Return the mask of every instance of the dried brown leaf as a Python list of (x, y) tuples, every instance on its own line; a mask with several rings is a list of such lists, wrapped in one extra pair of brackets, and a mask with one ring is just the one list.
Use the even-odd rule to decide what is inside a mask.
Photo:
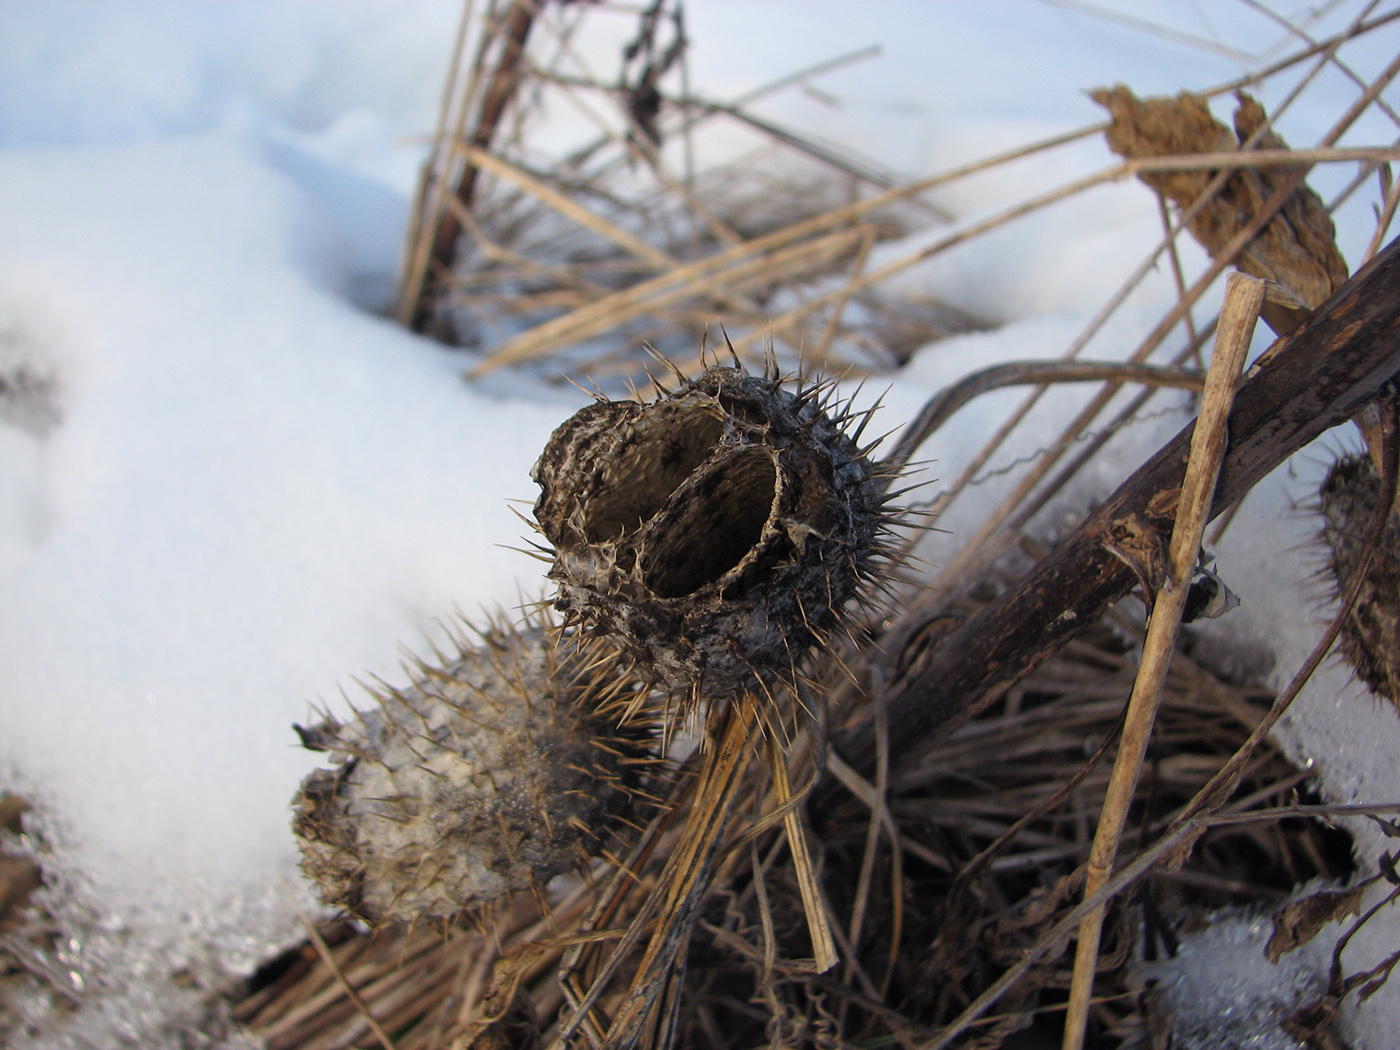
[(1378, 865), (1384, 877), (1393, 885), (1400, 886), (1400, 871), (1397, 871), (1395, 854), (1385, 853), (1379, 858)]
[(1377, 816), (1372, 815), (1371, 818), (1379, 827), (1382, 833), (1385, 837), (1394, 838), (1400, 837), (1400, 825), (1393, 821), (1385, 820)]
[[(1239, 93), (1234, 133), (1212, 117), (1205, 99), (1187, 92), (1172, 98), (1137, 99), (1127, 87), (1091, 91), (1091, 98), (1108, 109), (1113, 119), (1106, 135), (1110, 148), (1126, 159), (1236, 150), (1264, 126), (1267, 118), (1258, 101)], [(1305, 186), (1300, 186), (1235, 262), (1242, 271), (1280, 284), (1310, 308), (1315, 308), (1348, 278), (1348, 267), (1336, 246), (1333, 225), (1321, 200)], [(1229, 176), (1217, 196), (1198, 209), (1187, 225), (1194, 237), (1214, 257), (1260, 210), (1273, 193), (1298, 171), (1293, 165), (1264, 169), (1240, 169)], [(1141, 174), (1140, 179), (1184, 210), (1196, 203), (1215, 176), (1211, 171)], [(1264, 131), (1250, 147), (1264, 149), (1287, 149), (1285, 141), (1272, 131)], [(1272, 324), (1267, 307), (1263, 315)]]
[(1329, 995), (1298, 1011), (1280, 1023), (1280, 1028), (1299, 1043), (1322, 1050), (1332, 1050), (1343, 1047), (1332, 1030), (1339, 1004), (1337, 998)]
[(1400, 961), (1400, 950), (1389, 956), (1363, 976), (1374, 978), (1362, 987), (1359, 999), (1364, 1002), (1370, 998), (1387, 983), (1394, 968)]
[(1265, 948), (1265, 955), (1271, 962), (1311, 941), (1327, 923), (1339, 920), (1347, 914), (1358, 914), (1366, 887), (1362, 885), (1348, 890), (1319, 892), (1289, 903), (1276, 913), (1274, 919), (1274, 932)]

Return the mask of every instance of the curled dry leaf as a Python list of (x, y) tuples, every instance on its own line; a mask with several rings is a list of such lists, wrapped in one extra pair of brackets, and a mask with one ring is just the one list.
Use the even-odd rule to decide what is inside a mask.
[[(1109, 146), (1124, 159), (1233, 151), (1238, 149), (1267, 123), (1263, 107), (1249, 95), (1239, 94), (1234, 133), (1212, 117), (1205, 98), (1184, 91), (1174, 98), (1137, 98), (1127, 87), (1091, 91), (1091, 98), (1110, 111), (1112, 122), (1106, 134)], [(1309, 309), (1315, 308), (1347, 280), (1349, 270), (1335, 243), (1335, 229), (1320, 198), (1302, 184), (1235, 261), (1241, 271), (1280, 284)], [(1267, 168), (1239, 169), (1232, 173), (1218, 194), (1198, 210), (1187, 226), (1195, 238), (1213, 257), (1256, 216), (1269, 198), (1298, 168), (1284, 165)], [(1195, 204), (1216, 174), (1208, 170), (1141, 174), (1140, 179), (1184, 210)], [(1266, 130), (1253, 142), (1253, 149), (1287, 149), (1284, 139)], [(1271, 325), (1270, 304), (1262, 312)]]
[(1310, 942), (1327, 923), (1339, 920), (1349, 914), (1358, 914), (1366, 886), (1361, 885), (1347, 890), (1319, 892), (1291, 902), (1278, 911), (1274, 918), (1274, 932), (1265, 948), (1266, 957), (1272, 962), (1277, 962), (1280, 957)]
[(1374, 815), (1370, 815), (1370, 819), (1377, 825), (1384, 837), (1391, 838), (1395, 838), (1400, 837), (1400, 825), (1393, 821), (1386, 820)]

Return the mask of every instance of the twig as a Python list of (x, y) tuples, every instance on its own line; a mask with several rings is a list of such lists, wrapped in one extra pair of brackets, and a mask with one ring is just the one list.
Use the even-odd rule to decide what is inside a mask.
[[(850, 297), (846, 295), (839, 298), (832, 307), (831, 314), (815, 348), (811, 352), (811, 357), (820, 362), (828, 361), (830, 347), (838, 331)], [(856, 252), (848, 282), (858, 277), (864, 270), (870, 251), (876, 240), (876, 230), (871, 226)]]
[(346, 978), (324, 940), (293, 895), (290, 887), (284, 883), (283, 887), (287, 897), (293, 906), (319, 956), (332, 973), (348, 999), (352, 1002), (380, 1043), (384, 1050), (396, 1050), (395, 1044), (372, 1015), (355, 989)]
[[(1242, 0), (1245, 4), (1295, 35), (1305, 44), (1317, 46), (1318, 42), (1307, 35), (1304, 29), (1271, 9), (1268, 5), (1257, 0)], [(1340, 60), (1332, 48), (1327, 55), (1328, 61), (1357, 86), (1364, 90), (1367, 84), (1352, 68)], [(1377, 98), (1377, 106), (1384, 112), (1398, 125), (1400, 125), (1400, 115), (1383, 99)], [(1378, 5), (1378, 0), (1373, 0), (1361, 17)]]
[(582, 207), (572, 200), (528, 173), (480, 148), (460, 143), (455, 148), (475, 167), (510, 183), (576, 223), (607, 239), (620, 248), (659, 269), (670, 269), (678, 265), (678, 260)]
[(1394, 217), (1397, 207), (1400, 202), (1400, 179), (1391, 178), (1391, 183), (1385, 195), (1382, 209), (1378, 215), (1376, 228), (1366, 250), (1363, 260), (1363, 264), (1371, 258), (1377, 252)]
[[(946, 565), (909, 611), (922, 618), (934, 612), (940, 595), (948, 590), (952, 580), (969, 578), (1000, 554), (1009, 539), (1003, 535), (1002, 543), (990, 543), (1029, 493), (1041, 482), (1078, 433), (1087, 427), (1119, 389), (1112, 383), (1081, 412), (1012, 491), (984, 521), (973, 536)], [(1130, 356), (1131, 362), (1142, 362), (1155, 350), (1224, 268), (1262, 231), (1302, 184), (1306, 169), (1299, 169), (1264, 203), (1251, 222), (1215, 255), (1210, 266)], [(1348, 34), (1333, 37), (1320, 51), (1326, 52), (1246, 141), (1239, 152), (1253, 157), (1264, 152), (1252, 148), (1325, 66), (1328, 59)], [(1171, 241), (1167, 238), (1154, 250), (1095, 317), (1064, 356), (1073, 357), (1125, 299)], [(1395, 74), (1395, 65), (1383, 72), (1322, 138), (1321, 148), (1332, 146)], [(1178, 232), (1185, 227), (1223, 189), (1230, 172), (1222, 170), (1212, 179), (1195, 202), (1179, 217)], [(988, 443), (988, 448), (1000, 443), (1043, 391), (1036, 391)], [(964, 470), (951, 492), (956, 495), (979, 467), (975, 464)], [(984, 462), (991, 452), (984, 450), (977, 463)]]
[[(454, 187), (432, 190), (432, 199), (436, 203), (419, 232), (419, 244), (415, 246), (414, 259), (408, 269), (397, 312), (400, 322), (421, 331), (432, 312), (423, 305), (431, 290), (432, 274), (450, 272), (455, 258), (456, 244), (461, 228), (452, 211), (441, 208), (449, 191), (463, 204), (471, 208), (478, 169), (469, 164), (460, 174)], [(478, 107), (475, 127), (468, 141), (474, 146), (487, 147), (519, 80), (519, 66), (535, 15), (535, 6), (528, 0), (513, 0), (495, 30), (484, 41), (468, 89), (468, 95), (475, 91), (486, 46), (494, 38), (502, 41), (500, 58)], [(447, 178), (445, 170), (438, 173), (441, 181)], [(463, 102), (462, 117), (466, 116), (466, 106)]]
[[(683, 956), (716, 862), (723, 832), (734, 807), (751, 753), (757, 722), (756, 700), (745, 697), (724, 707), (723, 720), (714, 730), (714, 736), (696, 790), (695, 801), (680, 842), (668, 860), (665, 877), (657, 893), (665, 895), (651, 939), (603, 1042), (604, 1050), (629, 1050), (639, 1044), (649, 1026), (657, 1021), (654, 1011), (675, 1001), (666, 993), (683, 971), (674, 969), (677, 958)], [(560, 1045), (568, 1037), (561, 1034)]]
[(1254, 751), (1275, 725), (1330, 650), (1347, 618), (1351, 615), (1367, 578), (1367, 571), (1384, 534), (1400, 480), (1400, 407), (1392, 397), (1386, 405), (1383, 417), (1381, 488), (1374, 515), (1360, 546), (1361, 554), (1351, 579), (1339, 600), (1338, 608), (1330, 625), (1284, 691), (1279, 695), (1246, 741), (1212, 779), (1200, 790), (1183, 811), (1181, 820), (1218, 807), (1233, 791)]
[[(889, 770), (887, 725), (883, 712), (883, 692), (878, 675), (872, 691), (877, 744), (877, 762), (876, 777), (871, 799), (871, 808), (847, 938), (858, 951), (872, 880), (881, 826), (888, 809)], [(852, 972), (848, 965), (847, 977), (848, 981)]]
[(1378, 4), (1373, 0), (1365, 10), (1344, 30), (1309, 47), (1287, 56), (1268, 66), (1245, 75), (1215, 86), (1201, 93), (1203, 97), (1210, 98), (1233, 93), (1247, 87), (1258, 84), (1274, 75), (1324, 52), (1335, 52), (1343, 43), (1361, 36), (1400, 18), (1400, 10), (1390, 11), (1369, 21), (1365, 21), (1365, 15)]
[[(1166, 579), (1157, 587), (1141, 663), (1129, 701), (1127, 717), (1087, 867), (1085, 895), (1093, 896), (1108, 879), (1137, 783), (1177, 635), (1225, 447), (1226, 422), (1264, 296), (1264, 281), (1238, 273), (1230, 275), (1200, 413), (1195, 427), (1170, 544)], [(1064, 1050), (1082, 1050), (1104, 913), (1101, 906), (1087, 914), (1080, 928), (1063, 1043)], [(1153, 574), (1157, 567), (1139, 562), (1134, 568)], [(1136, 561), (1142, 552), (1130, 551), (1127, 556)]]
[(992, 1006), (1043, 957), (1075, 930), (1087, 914), (1130, 887), (1162, 861), (1187, 838), (1214, 827), (1227, 827), (1302, 816), (1334, 817), (1341, 816), (1400, 812), (1400, 803), (1362, 806), (1291, 806), (1247, 813), (1194, 817), (1167, 834), (1125, 866), (1091, 897), (1085, 899), (1042, 935), (1030, 949), (929, 1042), (922, 1045), (918, 1050), (942, 1050)]
[(681, 299), (723, 290), (776, 268), (797, 265), (815, 265), (815, 260), (829, 259), (850, 250), (865, 235), (861, 227), (837, 231), (811, 241), (785, 248), (766, 258), (754, 258), (759, 252), (751, 241), (712, 257), (676, 268), (657, 277), (594, 302), (530, 330), (498, 347), (492, 354), (468, 373), (472, 379), (499, 367), (537, 358), (564, 346), (595, 336), (649, 311), (669, 305)]
[(973, 373), (936, 394), (906, 427), (889, 455), (881, 464), (882, 470), (896, 474), (905, 466), (915, 451), (944, 425), (953, 414), (983, 393), (1013, 385), (1072, 383), (1114, 380), (1155, 386), (1200, 391), (1205, 378), (1199, 371), (1153, 365), (1110, 362), (1056, 360), (1013, 362), (988, 367)]
[[(735, 246), (709, 258), (660, 276), (654, 282), (624, 290), (608, 300), (608, 310), (677, 282), (689, 281), (702, 274), (710, 274), (828, 229), (855, 221), (870, 212), (895, 202), (971, 175), (1072, 142), (1103, 130), (1105, 124), (1096, 124), (959, 166), (928, 178), (863, 199)], [(538, 345), (542, 333), (537, 328), (500, 347), (469, 374), (473, 378), (498, 367), (549, 352)], [(576, 312), (558, 320), (558, 328), (566, 330), (591, 323), (595, 318)], [(861, 290), (863, 285), (836, 292), (831, 298)], [(980, 227), (965, 233), (961, 240), (982, 231)], [(1089, 186), (1108, 180), (1102, 176), (1095, 176)], [(1038, 205), (1032, 202), (1028, 207), (1031, 211)], [(824, 300), (812, 306), (826, 305)]]
[(1109, 9), (1079, 0), (1042, 0), (1047, 4), (1123, 26), (1145, 34), (1185, 45), (1247, 65), (1258, 61), (1259, 56), (1240, 51), (1212, 40), (1169, 28), (1152, 21)]
[(1326, 163), (1365, 162), (1377, 163), (1400, 159), (1400, 152), (1391, 147), (1334, 148), (1323, 146), (1311, 149), (1246, 149), (1214, 153), (1202, 153), (1132, 159), (1124, 162), (1128, 174), (1134, 175), (1205, 170), (1221, 170)]
[[(466, 89), (459, 92), (458, 87), (462, 60), (474, 10), (474, 0), (465, 0), (452, 51), (429, 156), (420, 170), (397, 279), (397, 311), (399, 323), (406, 325), (412, 321), (428, 269), (433, 235), (443, 207), (447, 184), (446, 166), (451, 162), (447, 130), (450, 121), (458, 126), (465, 118), (465, 107), (479, 75), (479, 64), (474, 67)], [(463, 112), (455, 113), (455, 106), (459, 101)]]
[[(1166, 197), (1158, 191), (1156, 194), (1159, 216), (1163, 227), (1164, 239), (1167, 245), (1173, 279), (1179, 300), (1186, 295), (1187, 287), (1177, 245), (1177, 237), (1182, 224), (1173, 226)], [(1197, 340), (1198, 334), (1194, 318), (1188, 306), (1184, 319), (1189, 337), (1193, 343)], [(1203, 364), (1198, 354), (1196, 361), (1197, 366), (1203, 368)]]
[[(825, 906), (810, 853), (800, 807), (794, 806), (788, 809), (784, 817), (784, 827), (812, 944), (817, 973), (822, 973), (834, 966), (838, 961)], [(787, 766), (782, 750), (782, 744), (776, 732), (770, 732), (768, 736), (774, 788), (779, 805), (786, 805), (793, 797)]]

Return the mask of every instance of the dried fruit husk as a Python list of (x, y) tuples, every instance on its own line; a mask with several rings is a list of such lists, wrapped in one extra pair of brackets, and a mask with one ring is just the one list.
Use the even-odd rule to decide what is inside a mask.
[(596, 652), (581, 651), (552, 628), (535, 625), (521, 631), (497, 626), (484, 634), (480, 646), (463, 645), (455, 660), (441, 668), (420, 664), (410, 687), (377, 693), (378, 707), (345, 724), (332, 719), (300, 732), (307, 746), (331, 752), (336, 768), (315, 770), (304, 782), (294, 802), (293, 827), (303, 854), (302, 868), (326, 902), (371, 920), (448, 917), (511, 892), (528, 889), (585, 863), (624, 827), (636, 804), (640, 768), (646, 765), (653, 741), (642, 717), (617, 727), (619, 706), (635, 696), (619, 696), (615, 677)]
[(788, 391), (777, 377), (717, 366), (652, 402), (601, 401), (584, 408), (555, 431), (532, 473), (541, 490), (534, 517), (555, 551), (550, 577), (559, 584), (557, 607), (605, 635), (631, 656), (641, 674), (690, 695), (725, 693), (796, 676), (805, 652), (845, 619), (848, 605), (877, 570), (888, 520), (884, 479), (844, 430), (852, 416), (828, 413), (824, 386)]
[[(1381, 540), (1362, 585), (1356, 607), (1342, 626), (1340, 648), (1344, 657), (1372, 692), (1400, 706), (1400, 521), (1392, 510)], [(1319, 505), (1323, 521), (1321, 535), (1329, 552), (1328, 573), (1335, 581), (1337, 594), (1348, 588), (1356, 572), (1368, 524), (1374, 519), (1381, 493), (1380, 477), (1369, 455), (1356, 455), (1340, 459), (1326, 475), (1319, 492)]]

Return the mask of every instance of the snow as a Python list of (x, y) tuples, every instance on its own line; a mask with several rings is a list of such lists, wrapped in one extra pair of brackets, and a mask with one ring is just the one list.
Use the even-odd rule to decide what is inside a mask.
[(1278, 1027), (1297, 1010), (1299, 1004), (1313, 1001), (1325, 993), (1331, 946), (1321, 937), (1280, 958), (1276, 965), (1259, 965), (1274, 924), (1267, 916), (1249, 913), (1213, 916), (1209, 926), (1184, 940), (1180, 952), (1170, 963), (1144, 966), (1144, 970), (1161, 980), (1178, 1021), (1175, 1035), (1182, 1046), (1191, 1050), (1225, 1046), (1248, 1050), (1293, 1050), (1298, 1044)]
[[(309, 901), (295, 871), (287, 799), (317, 757), (298, 749), (289, 727), (317, 704), (341, 708), (361, 677), (395, 678), (402, 645), (421, 651), (442, 619), (539, 595), (539, 565), (511, 550), (525, 529), (506, 501), (535, 496), (527, 472), (551, 430), (583, 400), (579, 392), (501, 375), (473, 387), (459, 378), (471, 355), (450, 353), (375, 316), (388, 301), (410, 192), (435, 115), (459, 4), (421, 0), (15, 3), (0, 6), (0, 368), (52, 379), (57, 426), (0, 416), (0, 782), (37, 802), (64, 917), (86, 932), (62, 961), (86, 982), (87, 1007), (50, 1045), (175, 1045), (202, 1022), (170, 977), (184, 968), (204, 987), (251, 968), (297, 933), (294, 900)], [(1033, 0), (962, 4), (697, 1), (687, 9), (699, 91), (728, 98), (793, 68), (876, 41), (885, 54), (820, 80), (840, 108), (795, 91), (762, 102), (759, 112), (861, 150), (902, 175), (918, 175), (1103, 118), (1083, 89), (1122, 80), (1144, 95), (1205, 86), (1237, 76), (1244, 63)], [(906, 280), (1007, 325), (938, 344), (894, 379), (879, 420), (893, 429), (945, 384), (995, 361), (1058, 355), (1159, 235), (1154, 203), (1128, 183), (1106, 187), (985, 239)], [(1270, 645), (1285, 678), (1301, 660), (1325, 615), (1304, 550), (1312, 525), (1294, 509), (1321, 471), (1319, 451), (1258, 489), (1218, 551), (1220, 570), (1246, 604), (1223, 630)], [(1334, 666), (1316, 682), (1282, 730), (1290, 749), (1318, 763), (1336, 800), (1400, 801), (1400, 723)], [(967, 220), (1109, 162), (1101, 141), (1092, 139), (938, 198)], [(1217, 41), (1278, 41), (1282, 33), (1247, 6), (1162, 3), (1117, 6)], [(931, 449), (937, 474), (951, 478), (1016, 395), (995, 394), (970, 405)], [(1173, 414), (1147, 420), (1051, 517), (1110, 490), (1140, 456), (1184, 421)], [(1161, 272), (1091, 345), (1091, 356), (1123, 356), (1173, 294)], [(936, 564), (1005, 488), (1001, 475), (954, 505), (926, 554)], [(1352, 1037), (1375, 1050), (1400, 1026), (1400, 995), (1388, 990), (1354, 1014)], [(1340, 107), (1312, 101), (1292, 111), (1280, 130), (1291, 143), (1315, 142)], [(1355, 260), (1370, 233), (1368, 206), (1358, 200), (1339, 215), (1341, 246)], [(1036, 432), (1048, 435), (1078, 407), (1078, 394), (1042, 406)], [(1347, 961), (1370, 964), (1386, 953), (1379, 925), (1350, 947)], [(1346, 141), (1389, 142), (1395, 129), (1369, 116)], [(1359, 47), (1352, 60), (1378, 69), (1394, 36)], [(1201, 941), (1199, 967), (1244, 965)], [(1331, 97), (1351, 100), (1357, 89), (1329, 72)], [(1367, 833), (1362, 863), (1375, 863), (1381, 840)], [(993, 473), (1027, 449), (1004, 452)]]

